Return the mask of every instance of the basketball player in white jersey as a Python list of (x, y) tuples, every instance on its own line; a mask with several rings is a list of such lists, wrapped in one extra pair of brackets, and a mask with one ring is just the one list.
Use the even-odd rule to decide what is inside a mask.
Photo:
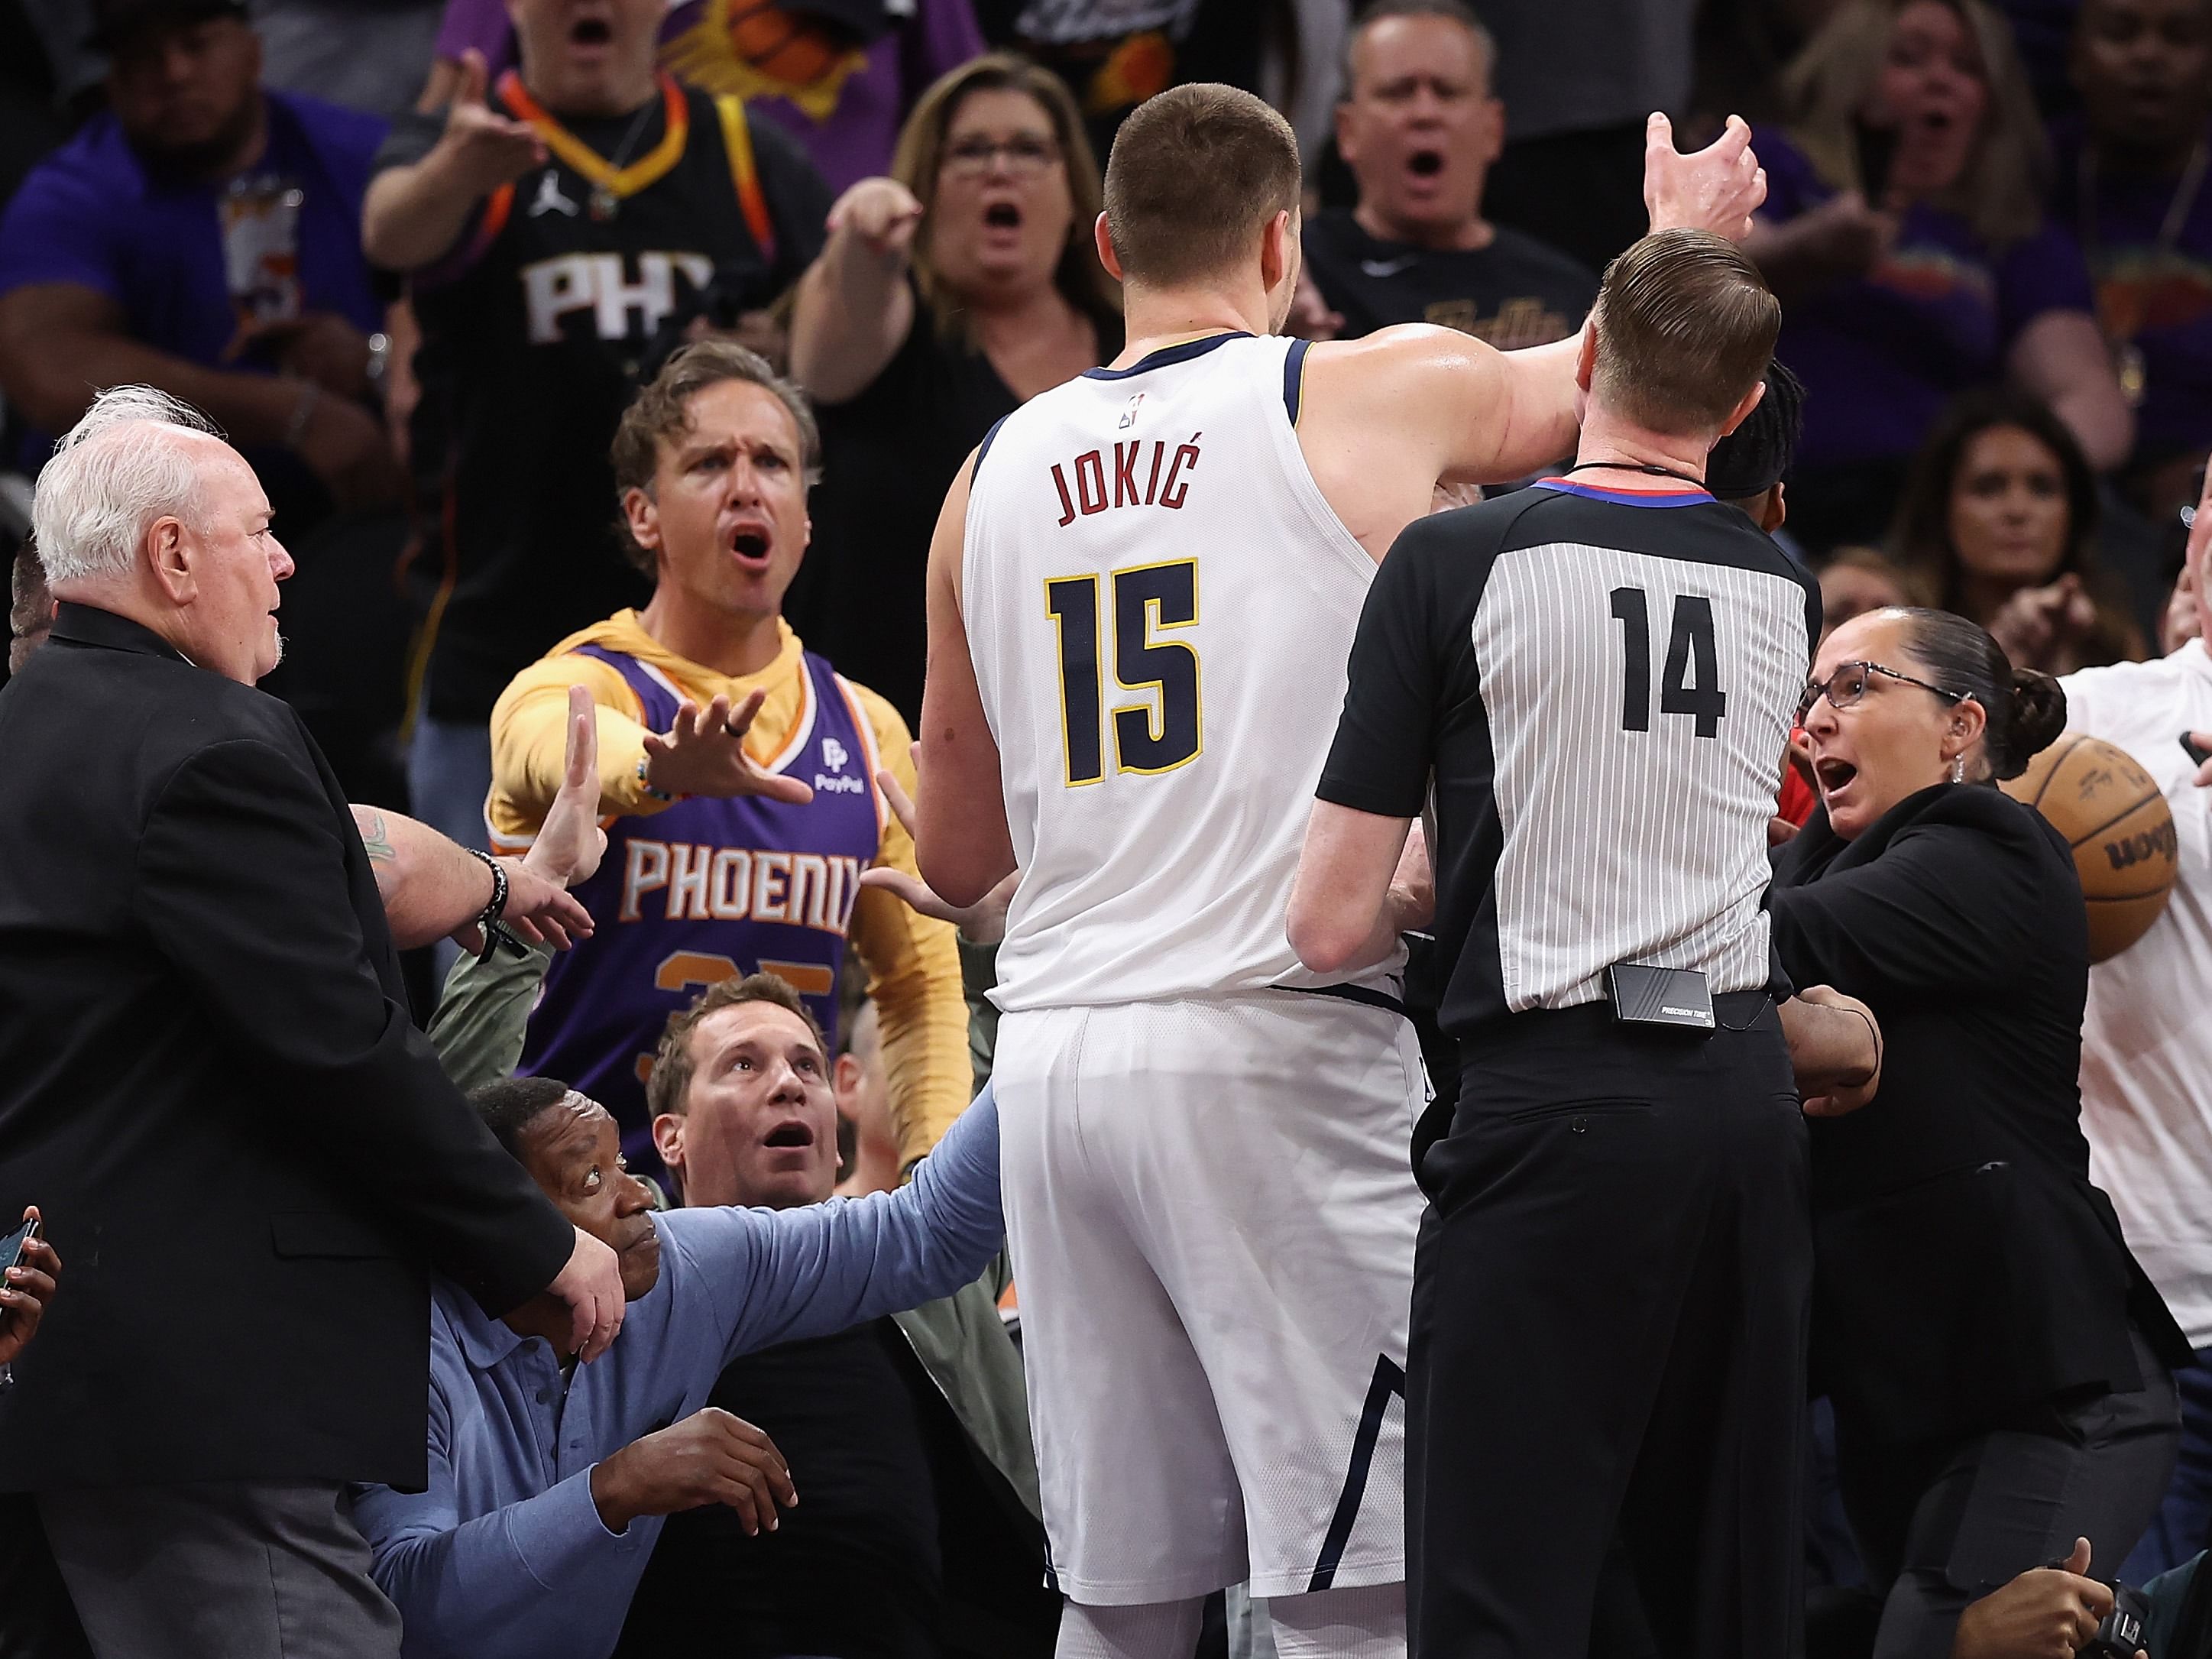
[[(1200, 84), (1159, 94), (1124, 122), (1111, 155), (1097, 247), (1124, 287), (1129, 348), (1113, 363), (1035, 398), (994, 429), (951, 489), (932, 550), (918, 842), (924, 878), (959, 905), (1021, 868), (1000, 955), (997, 1066), (1006, 1219), (1023, 1297), (1025, 1351), (1053, 1570), (1067, 1598), (1060, 1655), (1188, 1659), (1205, 1595), (1244, 1578), (1267, 1603), (1285, 1656), (1404, 1652), (1403, 1369), (1419, 1198), (1407, 1154), (1425, 1083), (1390, 957), (1345, 984), (1304, 973), (1285, 939), (1285, 909), (1310, 803), (1345, 691), (1345, 661), (1375, 564), (1443, 477), (1512, 479), (1574, 447), (1574, 342), (1505, 356), (1452, 331), (1417, 325), (1312, 348), (1278, 337), (1297, 276), (1299, 164), (1291, 129), (1255, 97)], [(1684, 158), (1655, 115), (1645, 181), (1654, 222), (1743, 234), (1765, 186), (1740, 121), (1711, 149)], [(1396, 919), (1416, 923), (1426, 908), (1425, 867), (1409, 868)]]

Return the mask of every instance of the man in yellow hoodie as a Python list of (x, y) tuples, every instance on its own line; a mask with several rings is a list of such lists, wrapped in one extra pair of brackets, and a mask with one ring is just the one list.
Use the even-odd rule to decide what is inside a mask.
[[(554, 962), (528, 1028), (521, 1069), (567, 1079), (616, 1114), (630, 1168), (657, 1174), (643, 1083), (667, 1017), (716, 981), (758, 970), (784, 977), (835, 1039), (839, 977), (848, 935), (869, 970), (903, 1163), (926, 1152), (970, 1097), (966, 1021), (954, 932), (861, 877), (872, 866), (913, 873), (913, 842), (881, 797), (879, 768), (913, 787), (908, 729), (890, 703), (805, 651), (779, 611), (807, 545), (806, 491), (819, 467), (817, 429), (800, 393), (752, 353), (723, 340), (681, 349), (625, 412), (612, 451), (628, 551), (657, 581), (652, 601), (569, 636), (511, 682), (492, 713), (495, 780), (488, 815), (502, 851), (526, 846), (562, 782), (568, 686), (586, 685), (597, 706), (599, 764), (610, 848), (596, 877), (575, 890), (598, 925), (591, 940)], [(807, 1125), (774, 1127), (768, 1150), (804, 1160)]]

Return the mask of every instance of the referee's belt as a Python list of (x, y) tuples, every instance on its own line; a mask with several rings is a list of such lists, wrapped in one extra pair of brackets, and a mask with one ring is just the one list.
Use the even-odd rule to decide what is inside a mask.
[(1775, 1000), (1770, 992), (1760, 990), (1714, 994), (1710, 998), (1715, 1018), (1714, 1030), (1689, 1027), (1638, 1026), (1616, 1021), (1611, 1004), (1603, 997), (1560, 1008), (1538, 1008), (1493, 1016), (1462, 1034), (1462, 1042), (1480, 1042), (1531, 1029), (1537, 1024), (1583, 1023), (1595, 1030), (1625, 1035), (1646, 1031), (1689, 1040), (1748, 1030)]

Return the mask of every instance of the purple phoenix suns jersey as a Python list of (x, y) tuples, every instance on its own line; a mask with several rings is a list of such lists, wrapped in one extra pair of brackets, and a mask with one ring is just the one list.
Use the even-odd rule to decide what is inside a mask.
[[(644, 1082), (667, 1018), (720, 980), (763, 970), (791, 982), (836, 1045), (838, 981), (860, 872), (878, 858), (882, 831), (873, 734), (851, 692), (823, 658), (803, 654), (803, 708), (782, 751), (768, 769), (807, 781), (816, 793), (805, 805), (756, 798), (680, 799), (656, 815), (615, 819), (599, 870), (574, 890), (596, 922), (594, 935), (555, 957), (528, 1025), (520, 1073), (557, 1077), (605, 1106), (621, 1125), (623, 1150), (633, 1171), (659, 1176), (661, 1167), (651, 1139)], [(626, 654), (589, 644), (577, 649), (616, 668), (640, 697), (641, 723), (653, 731), (669, 730), (684, 694), (660, 672)]]

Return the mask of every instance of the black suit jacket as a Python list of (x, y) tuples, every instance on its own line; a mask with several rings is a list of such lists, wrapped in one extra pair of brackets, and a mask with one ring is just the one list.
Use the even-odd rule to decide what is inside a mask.
[(1895, 1441), (1972, 1432), (2075, 1391), (2130, 1390), (2142, 1382), (2127, 1332), (2131, 1319), (2169, 1365), (2188, 1363), (2189, 1346), (2125, 1244), (2109, 1200), (2087, 1180), (2088, 1147), (2079, 1128), (2078, 1065), (2089, 964), (2085, 910), (2070, 853), (2047, 821), (1992, 788), (1942, 785), (1911, 795), (1851, 842), (1835, 836), (1822, 809), (1778, 854), (1771, 908), (1778, 953), (1796, 983), (1827, 983), (1869, 1004), (1886, 1042), (1881, 1085), (1873, 1102), (1849, 1117), (1813, 1122), (1811, 1170), (1817, 1256), (1814, 1331), (1815, 1376), (1863, 1429)]
[(570, 1254), (572, 1229), (482, 1125), (410, 1022), (373, 872), (336, 781), (301, 722), (283, 702), (191, 665), (148, 630), (112, 614), (64, 605), (51, 640), (0, 695), (0, 1214), (37, 1201), (64, 1265), (59, 1296), (0, 1402), (0, 1490), (233, 1479), (356, 1479), (420, 1489), (427, 1473), (428, 1267), (454, 1275), (494, 1313), (511, 1310), (550, 1283)]

